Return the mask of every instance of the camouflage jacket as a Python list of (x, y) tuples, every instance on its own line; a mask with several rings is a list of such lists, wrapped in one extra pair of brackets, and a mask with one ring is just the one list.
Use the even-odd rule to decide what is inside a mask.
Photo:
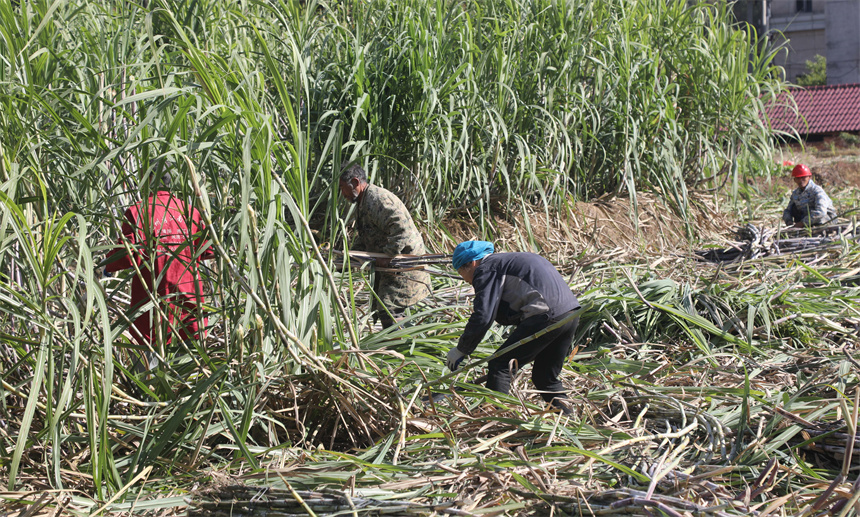
[[(800, 222), (807, 226), (823, 224), (836, 217), (836, 211), (831, 200), (821, 187), (811, 180), (804, 189), (797, 188), (793, 191), (788, 206), (783, 213), (783, 221), (788, 225), (792, 225), (796, 222)], [(794, 218), (799, 216), (799, 220)]]
[[(405, 254), (424, 255), (426, 251), (422, 237), (415, 226), (411, 216), (405, 206), (399, 198), (384, 188), (369, 183), (357, 205), (356, 226), (358, 235), (352, 246), (352, 249), (381, 253), (388, 255)], [(374, 287), (379, 297), (386, 306), (407, 307), (421, 301), (429, 294), (430, 280), (429, 274), (423, 271), (411, 271), (400, 273), (377, 273)]]

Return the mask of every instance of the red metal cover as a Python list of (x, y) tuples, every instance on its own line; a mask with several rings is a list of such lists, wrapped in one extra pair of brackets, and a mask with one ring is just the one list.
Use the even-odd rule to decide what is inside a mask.
[[(860, 83), (798, 88), (794, 88), (780, 95), (779, 100), (766, 108), (766, 116), (774, 131), (795, 132), (801, 135), (812, 135), (841, 132), (860, 131)], [(793, 97), (798, 109), (796, 114), (791, 106), (789, 95)]]

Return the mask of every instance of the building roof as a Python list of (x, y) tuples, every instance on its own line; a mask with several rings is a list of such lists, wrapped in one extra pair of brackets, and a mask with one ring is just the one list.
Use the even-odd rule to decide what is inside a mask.
[[(796, 132), (800, 135), (815, 135), (839, 132), (860, 131), (860, 83), (801, 88), (792, 88), (788, 92), (781, 94), (777, 102), (766, 108), (766, 114), (774, 131)], [(789, 95), (793, 96), (798, 109), (796, 114), (791, 106)]]

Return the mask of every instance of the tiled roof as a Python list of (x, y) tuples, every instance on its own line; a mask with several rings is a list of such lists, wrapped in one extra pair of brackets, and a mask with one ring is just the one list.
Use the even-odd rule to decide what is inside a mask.
[[(837, 132), (860, 131), (860, 83), (796, 88), (794, 88), (781, 95), (778, 102), (766, 108), (766, 113), (774, 130), (791, 132), (792, 128), (802, 135), (811, 135)], [(787, 95), (792, 95), (799, 111), (795, 114), (787, 101)]]

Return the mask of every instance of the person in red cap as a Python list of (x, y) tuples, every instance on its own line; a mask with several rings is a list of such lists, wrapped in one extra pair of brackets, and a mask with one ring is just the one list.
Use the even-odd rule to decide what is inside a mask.
[(170, 175), (165, 175), (159, 190), (145, 202), (141, 201), (127, 209), (118, 246), (105, 259), (105, 272), (112, 272), (134, 268), (131, 284), (131, 300), (130, 315), (137, 313), (150, 301), (156, 302), (154, 307), (140, 313), (134, 321), (132, 335), (136, 342), (148, 351), (144, 353), (148, 364), (142, 369), (151, 369), (157, 364), (158, 356), (156, 352), (164, 352), (159, 344), (168, 345), (175, 335), (180, 339), (202, 338), (207, 321), (202, 314), (203, 292), (197, 266), (199, 261), (215, 257), (208, 242), (203, 237), (205, 229), (198, 211), (169, 192)]
[(811, 178), (811, 171), (806, 165), (798, 164), (792, 169), (792, 177), (797, 187), (792, 193), (788, 206), (783, 213), (783, 220), (786, 225), (798, 228), (806, 226), (822, 225), (836, 218), (837, 214), (832, 201), (820, 186), (814, 183)]

